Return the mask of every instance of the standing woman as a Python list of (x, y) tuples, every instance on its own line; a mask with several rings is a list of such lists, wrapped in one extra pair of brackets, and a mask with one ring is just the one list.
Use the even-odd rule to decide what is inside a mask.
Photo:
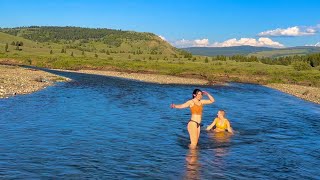
[[(188, 123), (187, 127), (189, 134), (191, 143), (190, 146), (191, 149), (195, 149), (197, 145), (199, 139), (200, 131), (200, 125), (202, 118), (203, 105), (210, 104), (214, 103), (214, 98), (208, 93), (199, 89), (195, 89), (193, 92), (191, 101), (189, 100), (183, 104), (178, 105), (174, 104), (171, 104), (171, 108), (175, 108), (180, 109), (190, 107), (191, 113), (191, 117)], [(202, 99), (203, 94), (204, 95), (208, 96), (209, 100), (202, 100)]]

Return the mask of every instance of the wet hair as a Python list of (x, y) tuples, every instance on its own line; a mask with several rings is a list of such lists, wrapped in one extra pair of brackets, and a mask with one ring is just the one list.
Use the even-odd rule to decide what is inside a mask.
[(225, 110), (220, 109), (219, 111), (221, 112), (224, 117), (226, 114)]
[(199, 93), (197, 92), (201, 92), (201, 93), (203, 92), (199, 89), (194, 89), (194, 90), (192, 94), (192, 99)]

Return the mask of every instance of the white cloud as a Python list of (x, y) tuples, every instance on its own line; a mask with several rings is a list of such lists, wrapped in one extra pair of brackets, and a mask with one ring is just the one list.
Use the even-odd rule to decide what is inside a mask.
[(208, 46), (209, 42), (209, 40), (207, 39), (200, 39), (202, 40), (198, 39), (196, 40), (194, 40), (195, 47), (196, 46), (201, 46), (199, 47)]
[(274, 30), (270, 30), (259, 33), (258, 36), (303, 36), (314, 35), (318, 32), (319, 26), (318, 24), (316, 27), (299, 27), (297, 26), (291, 27), (284, 29), (278, 28)]
[(211, 46), (218, 47), (224, 47), (237, 46), (241, 46), (246, 45), (250, 46), (267, 47), (272, 47), (281, 48), (285, 46), (279, 42), (273, 41), (269, 38), (262, 37), (258, 39), (250, 38), (240, 38), (238, 41), (236, 38), (230, 39), (226, 41), (220, 43), (218, 42), (213, 43), (213, 45)]
[(158, 35), (162, 40), (167, 41), (165, 37), (160, 35)]
[(173, 46), (182, 48), (183, 47), (189, 47), (193, 46), (193, 45), (192, 41), (183, 39), (173, 42), (170, 43), (173, 45)]
[(184, 39), (171, 43), (173, 46), (181, 48), (186, 47), (222, 47), (241, 46), (246, 45), (250, 46), (269, 47), (281, 48), (285, 46), (279, 42), (273, 41), (269, 38), (262, 37), (258, 39), (250, 38), (241, 38), (238, 40), (235, 38), (227, 40), (223, 42), (215, 42), (211, 44), (210, 44), (208, 39), (187, 40)]
[(313, 28), (307, 28), (306, 31), (308, 33), (312, 33), (313, 34), (317, 33), (317, 30)]
[(311, 46), (320, 47), (320, 42), (315, 43), (317, 44), (307, 44), (304, 46)]
[(180, 40), (170, 43), (174, 46), (182, 48), (183, 47), (207, 47), (209, 45), (209, 41), (208, 39), (204, 39), (188, 40), (187, 40), (184, 39)]

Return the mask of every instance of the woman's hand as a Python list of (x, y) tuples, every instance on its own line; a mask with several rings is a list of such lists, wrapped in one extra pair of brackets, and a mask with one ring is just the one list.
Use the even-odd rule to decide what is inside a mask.
[(203, 104), (210, 104), (214, 102), (215, 101), (213, 97), (207, 92), (206, 91), (202, 91), (202, 94), (207, 96), (209, 99), (210, 100), (201, 100)]
[(210, 126), (207, 126), (206, 130), (208, 131), (212, 128)]
[(175, 104), (171, 104), (170, 106), (172, 109), (175, 108)]

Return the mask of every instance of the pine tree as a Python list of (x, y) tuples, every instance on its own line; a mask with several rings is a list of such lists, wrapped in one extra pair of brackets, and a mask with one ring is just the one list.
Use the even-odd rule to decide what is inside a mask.
[(65, 51), (62, 47), (61, 52), (62, 53), (66, 52)]
[(5, 48), (5, 52), (8, 52), (8, 43), (6, 43)]
[(15, 42), (14, 41), (10, 44), (13, 46), (15, 46)]
[(205, 59), (205, 63), (208, 63), (209, 60), (207, 56)]
[(53, 52), (54, 51), (50, 50), (50, 54), (53, 54)]

